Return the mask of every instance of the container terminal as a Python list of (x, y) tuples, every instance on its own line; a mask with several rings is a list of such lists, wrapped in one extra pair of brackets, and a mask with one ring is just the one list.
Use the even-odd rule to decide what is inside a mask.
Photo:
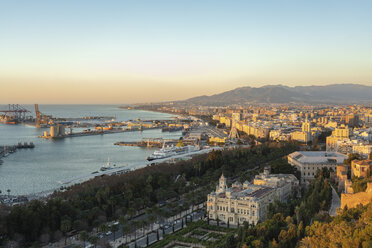
[[(30, 111), (18, 104), (9, 104), (7, 108), (0, 109), (0, 123), (15, 125), (18, 124), (23, 124), (33, 126), (37, 128), (50, 128), (50, 132), (45, 132), (39, 137), (48, 139), (53, 138), (58, 138), (77, 137), (108, 134), (125, 132), (149, 130), (158, 128), (162, 130), (162, 132), (170, 132), (183, 131), (189, 129), (189, 124), (186, 122), (182, 122), (179, 120), (144, 120), (138, 119), (119, 122), (114, 120), (117, 118), (113, 116), (85, 116), (78, 118), (56, 118), (49, 114), (42, 113), (39, 108), (39, 104), (34, 104), (35, 117), (32, 116)], [(81, 132), (72, 132), (72, 128), (87, 128)], [(66, 132), (67, 128), (71, 131)]]
[(43, 136), (39, 136), (39, 138), (52, 139), (58, 139), (74, 137), (80, 137), (96, 135), (113, 134), (118, 133), (129, 132), (146, 130), (155, 129), (159, 129), (159, 127), (150, 127), (139, 129), (114, 128), (108, 128), (106, 129), (102, 128), (98, 128), (95, 130), (88, 129), (81, 132), (72, 132), (72, 127), (70, 132), (66, 132), (65, 129), (66, 129), (64, 125), (58, 124), (59, 125), (54, 125), (50, 127), (50, 132), (46, 131), (45, 130)]

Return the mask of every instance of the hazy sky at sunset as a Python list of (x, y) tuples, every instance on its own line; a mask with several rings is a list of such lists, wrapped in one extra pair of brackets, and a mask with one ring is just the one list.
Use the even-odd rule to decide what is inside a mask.
[(212, 94), (242, 86), (258, 86), (269, 84), (302, 85), (344, 83), (358, 83), (372, 86), (372, 1), (347, 1), (335, 0), (301, 1), (262, 0), (250, 1), (189, 0), (149, 1), (142, 0), (124, 1), (77, 1), (0, 0), (0, 103), (125, 103), (183, 99), (204, 94)]

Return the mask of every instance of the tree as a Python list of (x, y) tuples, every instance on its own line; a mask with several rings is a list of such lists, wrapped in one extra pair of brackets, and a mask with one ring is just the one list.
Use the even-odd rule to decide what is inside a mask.
[(85, 231), (81, 231), (83, 232), (80, 232), (79, 236), (79, 240), (82, 240), (84, 242), (84, 246), (85, 248), (85, 243), (89, 236), (87, 232)]
[(70, 219), (65, 219), (61, 221), (61, 226), (60, 228), (63, 233), (65, 237), (65, 244), (66, 246), (67, 237), (66, 235), (68, 231), (70, 231), (72, 226), (71, 221)]
[(229, 234), (226, 239), (226, 242), (224, 247), (229, 248), (235, 248), (236, 246), (236, 241), (233, 234)]
[(116, 232), (119, 230), (119, 226), (117, 225), (111, 225), (110, 228), (111, 233), (112, 232), (114, 236), (114, 240), (116, 240)]
[(278, 248), (279, 246), (276, 240), (274, 238), (271, 244), (271, 247), (274, 248)]
[(88, 238), (88, 239), (90, 243), (94, 245), (95, 248), (97, 244), (99, 239), (97, 236), (93, 235)]
[[(103, 225), (102, 223), (99, 227), (100, 232), (107, 233), (109, 228), (108, 229), (108, 225), (103, 223)], [(104, 234), (105, 239), (106, 241), (106, 237)]]
[(130, 230), (129, 226), (125, 225), (122, 225), (122, 230), (123, 236), (125, 233), (125, 238), (126, 242), (128, 242), (127, 239), (128, 235), (127, 234)]
[(10, 194), (11, 190), (9, 189), (7, 189), (8, 197), (10, 197)]
[(128, 211), (128, 213), (130, 217), (130, 219), (132, 219), (136, 212), (134, 208), (129, 208)]
[(351, 161), (356, 160), (360, 160), (361, 158), (359, 154), (355, 153), (350, 153), (348, 156), (348, 158), (344, 160), (344, 164), (349, 165), (351, 165)]
[[(61, 223), (63, 219), (70, 219), (72, 223), (72, 228), (78, 231), (89, 230), (112, 219), (113, 215), (121, 215), (126, 214), (132, 218), (144, 207), (149, 208), (157, 205), (159, 200), (163, 201), (185, 193), (193, 192), (190, 196), (190, 201), (199, 202), (202, 192), (210, 191), (211, 181), (216, 181), (223, 171), (228, 175), (239, 174), (239, 172), (251, 169), (260, 164), (265, 164), (276, 159), (279, 159), (298, 148), (292, 144), (278, 144), (277, 147), (271, 147), (267, 144), (264, 150), (261, 145), (248, 149), (242, 149), (218, 151), (196, 157), (189, 161), (183, 161), (172, 165), (166, 164), (151, 166), (123, 174), (95, 178), (87, 182), (69, 187), (63, 192), (55, 192), (53, 196), (44, 201), (35, 200), (28, 203), (13, 207), (5, 215), (4, 222), (0, 226), (0, 233), (6, 233), (9, 238), (23, 237), (19, 245), (23, 247), (31, 246), (34, 242), (39, 240), (41, 236), (54, 238), (61, 230)], [(300, 218), (306, 225), (313, 215), (312, 210), (306, 213), (312, 204), (305, 204), (304, 211)], [(174, 175), (182, 175), (178, 181), (174, 182)], [(313, 200), (324, 201), (319, 197), (313, 197)], [(288, 212), (293, 215), (292, 207), (288, 207)], [(167, 210), (158, 212), (170, 212), (168, 203)], [(175, 205), (174, 209), (178, 212), (179, 205)], [(203, 191), (195, 192), (197, 188), (203, 189)], [(150, 189), (147, 185), (151, 185), (152, 193)], [(191, 183), (186, 186), (186, 181)], [(315, 208), (319, 204), (313, 204)], [(249, 175), (253, 176), (254, 172)]]
[(119, 218), (119, 222), (122, 227), (122, 233), (124, 236), (124, 228), (123, 230), (124, 226), (126, 226), (128, 222), (128, 219), (124, 216), (120, 216)]
[(102, 224), (99, 226), (99, 230), (104, 233), (106, 233), (108, 230), (109, 229), (107, 224)]
[(156, 220), (156, 217), (152, 214), (151, 214), (148, 219), (149, 219), (150, 223), (150, 228), (152, 232), (153, 229), (153, 225)]
[(95, 227), (96, 228), (96, 232), (98, 232), (98, 229), (101, 222), (97, 219), (95, 219), (92, 223), (94, 228)]
[(304, 231), (304, 229), (303, 222), (301, 221), (297, 228), (297, 239), (299, 240), (303, 237)]
[(296, 223), (299, 224), (300, 222), (300, 208), (301, 207), (297, 206), (295, 208), (296, 219)]

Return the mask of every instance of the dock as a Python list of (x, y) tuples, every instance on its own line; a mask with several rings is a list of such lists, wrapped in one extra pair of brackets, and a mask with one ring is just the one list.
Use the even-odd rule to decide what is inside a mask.
[(144, 139), (140, 141), (136, 142), (128, 142), (122, 141), (114, 143), (114, 145), (123, 146), (127, 146), (146, 147), (153, 147), (160, 148), (162, 147), (164, 143), (171, 144), (177, 144), (178, 140), (178, 139), (169, 140), (168, 138), (167, 140), (160, 138), (156, 138), (158, 139)]
[[(31, 149), (35, 147), (36, 146), (32, 143), (34, 142), (26, 143), (28, 142), (21, 143), (23, 142), (20, 142), (16, 145), (8, 145), (0, 146), (0, 158), (7, 157), (8, 155), (13, 153), (17, 151), (17, 149)], [(3, 163), (1, 162), (0, 162), (1, 165)], [(2, 148), (4, 149), (1, 149)]]
[(45, 135), (39, 136), (39, 138), (50, 139), (59, 139), (77, 137), (81, 137), (97, 135), (111, 134), (120, 133), (130, 132), (139, 131), (149, 130), (156, 129), (161, 129), (158, 127), (150, 127), (152, 128), (132, 129), (128, 129), (114, 128), (111, 130), (98, 130), (100, 131), (94, 130), (85, 131), (81, 132), (69, 133), (61, 135), (51, 136), (53, 135)]
[[(145, 147), (149, 147), (162, 148), (165, 142), (166, 145), (177, 145), (177, 144), (179, 141), (179, 139), (172, 139), (154, 138), (150, 138), (148, 139), (144, 139), (140, 141), (136, 142), (130, 142), (122, 141), (114, 143), (114, 145), (123, 146), (128, 146)], [(196, 141), (192, 140), (183, 140), (183, 143), (186, 145), (194, 145)]]

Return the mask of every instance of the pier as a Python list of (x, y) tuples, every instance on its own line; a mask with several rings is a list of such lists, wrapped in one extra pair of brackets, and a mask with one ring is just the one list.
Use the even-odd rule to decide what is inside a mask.
[[(160, 148), (162, 147), (164, 143), (168, 145), (177, 145), (177, 144), (179, 141), (179, 139), (170, 139), (154, 138), (150, 138), (148, 139), (144, 139), (140, 141), (136, 142), (130, 142), (122, 141), (114, 143), (114, 145), (123, 146), (127, 146), (146, 147), (151, 147)], [(182, 140), (182, 142), (186, 145), (193, 145), (195, 144), (195, 140)]]
[(158, 127), (148, 127), (150, 128), (134, 129), (130, 129), (114, 128), (110, 130), (101, 130), (95, 131), (97, 130), (86, 130), (82, 132), (71, 133), (63, 134), (58, 133), (55, 135), (54, 133), (49, 134), (45, 134), (41, 136), (39, 136), (39, 138), (52, 139), (60, 139), (65, 138), (80, 137), (98, 135), (111, 134), (127, 132), (141, 131), (148, 130), (157, 129), (161, 129)]
[(150, 138), (148, 139), (144, 139), (140, 141), (136, 142), (127, 142), (123, 141), (114, 143), (114, 145), (124, 146), (128, 146), (147, 147), (155, 147), (160, 148), (162, 147), (164, 143), (171, 144), (177, 144), (178, 140), (177, 139), (171, 140), (167, 139), (167, 140), (160, 138)]
[[(0, 158), (7, 157), (8, 155), (13, 153), (16, 152), (17, 149), (27, 149), (31, 148), (31, 149), (35, 147), (36, 146), (32, 143), (34, 142), (26, 143), (28, 142), (21, 143), (23, 142), (20, 142), (16, 145), (9, 146), (9, 145), (0, 146), (0, 154)], [(1, 159), (0, 162), (1, 165), (3, 163)], [(2, 146), (3, 148), (2, 150), (1, 148)]]

